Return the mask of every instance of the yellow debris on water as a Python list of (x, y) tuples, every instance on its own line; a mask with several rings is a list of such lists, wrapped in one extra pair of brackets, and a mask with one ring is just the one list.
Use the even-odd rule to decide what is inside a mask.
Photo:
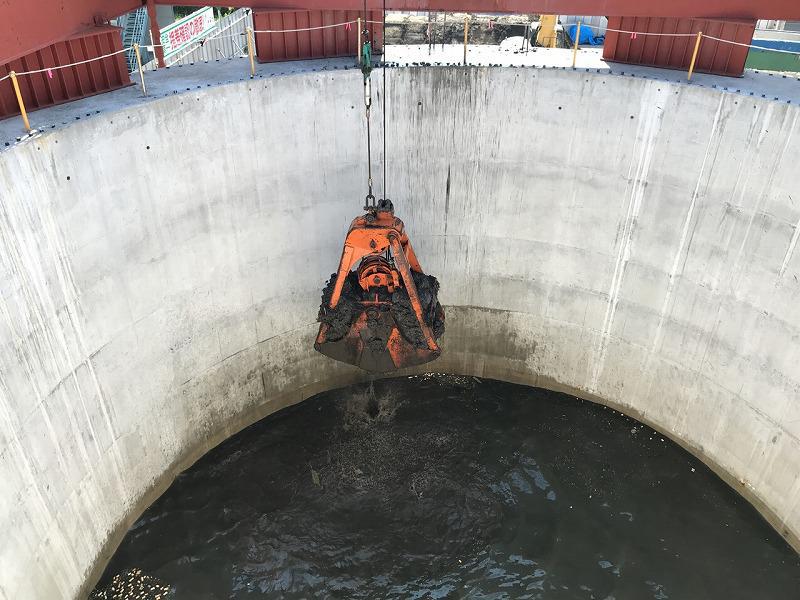
[(89, 596), (89, 600), (167, 600), (172, 598), (171, 587), (155, 577), (144, 574), (141, 569), (133, 568), (116, 575), (108, 586), (101, 590), (96, 590)]

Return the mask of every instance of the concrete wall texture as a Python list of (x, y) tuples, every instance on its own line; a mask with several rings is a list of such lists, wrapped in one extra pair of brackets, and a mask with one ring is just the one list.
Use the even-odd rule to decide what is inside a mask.
[[(0, 598), (6, 600), (70, 598), (87, 593), (127, 527), (176, 475), (208, 449), (257, 418), (323, 390), (364, 379), (363, 373), (312, 352), (321, 287), (335, 268), (347, 226), (362, 204), (366, 174), (360, 72), (339, 70), (248, 81), (177, 95), (98, 117), (35, 138), (0, 154), (0, 531)], [(425, 269), (440, 277), (448, 321), (443, 357), (428, 368), (563, 389), (602, 402), (651, 424), (707, 461), (753, 503), (795, 545), (800, 533), (800, 202), (795, 181), (799, 143), (796, 106), (641, 78), (531, 69), (413, 68), (388, 72), (388, 189)], [(380, 99), (375, 102), (376, 146), (381, 148)]]

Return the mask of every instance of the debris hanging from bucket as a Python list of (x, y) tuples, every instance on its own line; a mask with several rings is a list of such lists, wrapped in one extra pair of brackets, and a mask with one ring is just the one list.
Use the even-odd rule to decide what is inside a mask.
[[(394, 216), (392, 202), (380, 199), (376, 206), (366, 206), (367, 212), (353, 221), (347, 234), (338, 271), (332, 275), (323, 291), (318, 320), (321, 324), (315, 345), (316, 350), (334, 359), (355, 365), (368, 371), (385, 372), (425, 363), (437, 358), (441, 352), (437, 341), (444, 332), (444, 312), (438, 301), (439, 283), (435, 277), (423, 273), (400, 219)], [(357, 262), (358, 269), (350, 271)]]

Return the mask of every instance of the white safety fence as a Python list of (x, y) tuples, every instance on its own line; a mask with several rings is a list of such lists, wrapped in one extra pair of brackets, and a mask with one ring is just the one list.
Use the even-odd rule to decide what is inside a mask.
[[(216, 23), (215, 28), (199, 39), (192, 41), (173, 55), (165, 59), (166, 66), (175, 66), (233, 58), (247, 55), (246, 30), (253, 27), (252, 10), (242, 8), (220, 19)], [(142, 66), (144, 71), (152, 71), (158, 68), (157, 60), (153, 59)]]

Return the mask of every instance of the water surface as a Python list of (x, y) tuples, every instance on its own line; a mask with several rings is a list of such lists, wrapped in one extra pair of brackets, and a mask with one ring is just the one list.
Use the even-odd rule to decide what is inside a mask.
[(743, 499), (688, 453), (650, 429), (607, 408), (554, 392), (468, 377), (422, 376), (387, 380), (325, 393), (262, 420), (213, 450), (179, 478), (131, 529), (105, 572), (101, 587), (115, 574), (134, 567), (170, 586), (175, 598), (189, 600), (255, 598), (380, 598), (707, 599), (795, 599), (800, 597), (800, 559)]

